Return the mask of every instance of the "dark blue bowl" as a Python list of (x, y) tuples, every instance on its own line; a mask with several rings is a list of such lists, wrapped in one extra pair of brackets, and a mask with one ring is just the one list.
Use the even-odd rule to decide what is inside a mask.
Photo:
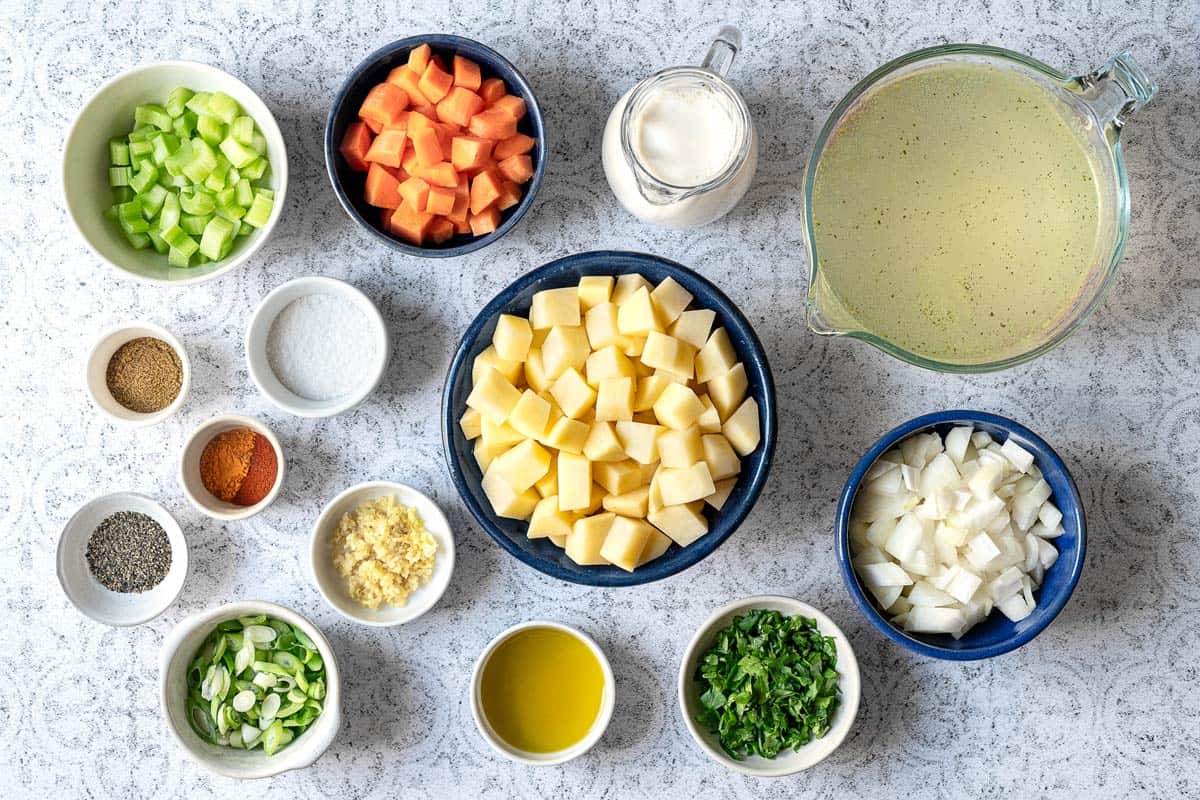
[[(544, 176), (547, 151), (542, 113), (530, 85), (516, 68), (496, 51), (474, 40), (447, 34), (427, 34), (404, 38), (378, 49), (359, 64), (346, 80), (334, 99), (326, 124), (324, 145), (327, 171), (338, 200), (352, 219), (377, 239), (393, 249), (415, 256), (440, 258), (464, 255), (484, 247), (503, 236), (514, 227), (532, 205)], [(384, 80), (393, 68), (407, 62), (410, 50), (421, 44), (429, 44), (435, 52), (447, 59), (457, 53), (478, 63), (485, 78), (498, 77), (504, 80), (509, 93), (524, 98), (527, 112), (517, 129), (537, 140), (530, 155), (534, 171), (533, 179), (522, 187), (523, 195), (520, 203), (503, 212), (500, 226), (492, 233), (477, 237), (461, 233), (441, 245), (415, 246), (394, 238), (379, 227), (379, 210), (363, 200), (365, 173), (352, 171), (338, 149), (346, 128), (357, 119), (358, 110), (370, 89)]]
[[(1086, 547), (1086, 524), (1078, 491), (1063, 461), (1043, 439), (1028, 429), (1002, 416), (970, 410), (953, 410), (920, 416), (893, 429), (876, 442), (857, 464), (843, 490), (837, 510), (836, 527), (836, 551), (842, 575), (853, 600), (875, 627), (891, 640), (912, 651), (940, 659), (969, 660), (988, 658), (1011, 651), (1030, 641), (1048, 626), (1067, 603), (1081, 575)], [(1014, 624), (996, 610), (959, 640), (945, 634), (909, 634), (891, 624), (859, 581), (850, 561), (848, 525), (854, 500), (866, 472), (879, 457), (908, 436), (934, 430), (943, 436), (953, 427), (966, 424), (986, 432), (999, 442), (1011, 439), (1035, 456), (1035, 461), (1052, 490), (1052, 500), (1063, 513), (1064, 534), (1051, 541), (1059, 551), (1058, 559), (1045, 574), (1042, 586), (1035, 594), (1036, 608), (1027, 618)]]
[[(475, 519), (498, 544), (523, 562), (552, 577), (581, 584), (601, 586), (627, 586), (645, 584), (675, 574), (701, 561), (729, 537), (749, 513), (765, 482), (775, 446), (777, 425), (773, 379), (764, 349), (745, 317), (721, 291), (700, 275), (672, 261), (652, 255), (618, 251), (596, 251), (560, 258), (524, 275), (494, 298), (469, 326), (454, 357), (443, 392), (442, 423), (443, 444), (453, 483)], [(696, 306), (716, 311), (715, 325), (725, 327), (750, 379), (748, 395), (754, 397), (760, 409), (762, 440), (756, 451), (742, 459), (742, 470), (734, 489), (720, 513), (708, 508), (710, 531), (685, 549), (673, 544), (664, 555), (631, 573), (614, 566), (578, 566), (547, 539), (529, 539), (526, 534), (527, 523), (502, 518), (494, 514), (481, 486), (482, 475), (474, 459), (472, 445), (464, 436), (458, 423), (471, 389), (471, 375), (474, 358), (489, 346), (498, 316), (503, 313), (527, 316), (534, 292), (574, 285), (585, 275), (617, 275), (637, 271), (654, 284), (670, 276), (692, 293)]]

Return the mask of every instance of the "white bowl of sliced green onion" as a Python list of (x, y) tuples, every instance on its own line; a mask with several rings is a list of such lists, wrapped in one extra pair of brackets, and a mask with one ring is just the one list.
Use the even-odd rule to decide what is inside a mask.
[(190, 757), (205, 768), (222, 775), (240, 779), (262, 778), (309, 766), (321, 756), (335, 738), (341, 723), (340, 678), (332, 648), (319, 630), (303, 616), (283, 606), (261, 601), (243, 601), (200, 612), (181, 621), (164, 642), (161, 653), (160, 694), (168, 729)]
[(124, 274), (154, 284), (187, 285), (212, 279), (247, 261), (270, 235), (284, 206), (288, 171), (285, 143), (272, 113), (256, 94), (238, 79), (214, 67), (186, 60), (141, 65), (115, 76), (102, 85), (80, 111), (67, 136), (62, 162), (62, 183), (68, 215), (86, 244), (98, 257)]

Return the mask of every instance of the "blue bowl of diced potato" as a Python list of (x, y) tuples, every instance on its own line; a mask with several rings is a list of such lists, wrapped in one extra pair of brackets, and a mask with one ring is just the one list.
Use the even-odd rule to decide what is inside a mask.
[[(701, 275), (665, 258), (632, 252), (598, 251), (564, 257), (527, 273), (489, 302), (468, 328), (453, 359), (443, 394), (443, 444), (454, 485), (475, 519), (502, 548), (539, 571), (562, 580), (597, 586), (639, 585), (670, 576), (698, 563), (724, 542), (748, 515), (766, 480), (775, 446), (777, 423), (773, 381), (765, 351), (746, 318), (722, 292)], [(618, 339), (617, 316), (625, 331), (648, 329)]]
[[(63, 152), (62, 183), (67, 214), (91, 252), (118, 271), (143, 282), (180, 286), (204, 282), (224, 274), (250, 259), (272, 233), (285, 203), (288, 173), (287, 155), (283, 137), (270, 110), (250, 88), (236, 78), (212, 66), (188, 61), (166, 61), (138, 66), (107, 80), (81, 108), (68, 134)], [(266, 147), (263, 157), (270, 165), (254, 183), (272, 195), (268, 212), (221, 248), (222, 257), (188, 267), (171, 266), (166, 255), (147, 245), (139, 250), (119, 223), (111, 218), (114, 199), (111, 141), (128, 135), (135, 124), (135, 109), (141, 106), (166, 104), (172, 91), (181, 86), (197, 93), (219, 93), (235, 102), (235, 113), (251, 118)], [(192, 238), (199, 244), (203, 236), (198, 230)]]

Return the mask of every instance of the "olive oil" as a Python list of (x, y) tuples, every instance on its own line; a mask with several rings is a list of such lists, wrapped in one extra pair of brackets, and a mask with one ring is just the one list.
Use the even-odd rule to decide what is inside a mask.
[(1016, 69), (965, 60), (923, 65), (877, 87), (850, 110), (820, 156), (812, 192), (812, 214), (819, 275), (813, 289), (818, 307), (837, 309), (853, 326), (929, 360), (964, 365), (996, 361), (1028, 351), (1068, 318), (1094, 270), (1110, 253), (1116, 213), (1106, 205), (1108, 176), (1089, 137), (1099, 135), (1039, 79)]
[(493, 731), (512, 747), (532, 753), (552, 753), (568, 748), (585, 738), (599, 714), (605, 685), (605, 677), (598, 660), (589, 647), (573, 634), (555, 628), (535, 627), (519, 631), (498, 645), (484, 665), (480, 691), (483, 711)]

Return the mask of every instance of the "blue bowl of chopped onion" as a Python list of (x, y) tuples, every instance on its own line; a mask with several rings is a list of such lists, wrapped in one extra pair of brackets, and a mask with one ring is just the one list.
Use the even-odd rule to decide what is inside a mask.
[(1086, 543), (1086, 523), (1078, 491), (1064, 462), (1041, 437), (1010, 419), (981, 411), (955, 410), (922, 415), (895, 428), (878, 440), (856, 465), (843, 490), (837, 510), (836, 547), (839, 566), (852, 599), (875, 627), (905, 649), (936, 658), (962, 660), (990, 658), (1013, 650), (1032, 640), (1052, 622), (1068, 601), (1082, 572)]

